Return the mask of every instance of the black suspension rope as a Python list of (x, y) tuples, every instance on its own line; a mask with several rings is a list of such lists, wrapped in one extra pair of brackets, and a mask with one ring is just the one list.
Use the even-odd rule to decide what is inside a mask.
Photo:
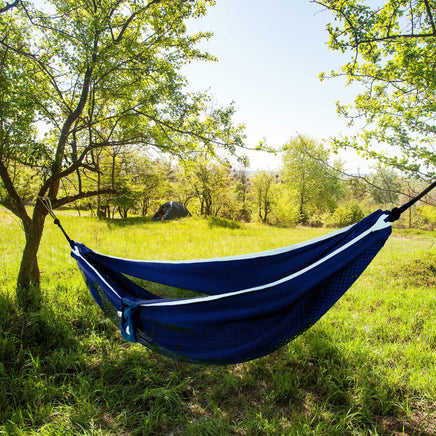
[(67, 240), (72, 248), (73, 248), (74, 242), (68, 235), (62, 226), (59, 220), (54, 213), (53, 210), (52, 206), (51, 201), (48, 197), (38, 197), (41, 202), (50, 215), (53, 219), (54, 223), (55, 224), (59, 227)]
[(423, 197), (436, 187), (436, 181), (430, 185), (423, 191), (420, 194), (413, 198), (408, 202), (398, 208), (393, 208), (389, 215), (386, 221), (393, 222), (400, 218), (401, 214), (409, 208)]

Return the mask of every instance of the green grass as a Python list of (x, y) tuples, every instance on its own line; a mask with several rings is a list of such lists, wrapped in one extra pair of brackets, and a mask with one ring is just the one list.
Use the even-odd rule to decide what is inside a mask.
[[(436, 233), (395, 232), (369, 268), (337, 304), (313, 327), (294, 341), (269, 356), (244, 364), (225, 366), (200, 366), (177, 362), (158, 355), (141, 346), (123, 341), (115, 327), (107, 321), (93, 301), (69, 252), (69, 247), (60, 231), (48, 219), (40, 251), (44, 302), (40, 312), (23, 314), (15, 305), (14, 294), (23, 240), (19, 221), (0, 209), (0, 435), (218, 435), (388, 435), (404, 433), (410, 435), (435, 435), (436, 428)], [(102, 221), (59, 214), (63, 225), (71, 237), (101, 252), (124, 257), (158, 259), (189, 259), (238, 254), (273, 248), (309, 239), (328, 231), (324, 229), (285, 229), (252, 224), (237, 224), (221, 220), (191, 218), (163, 223), (136, 218), (125, 221)]]

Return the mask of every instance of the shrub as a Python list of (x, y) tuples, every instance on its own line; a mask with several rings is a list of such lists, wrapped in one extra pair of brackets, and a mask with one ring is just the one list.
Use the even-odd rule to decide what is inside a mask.
[(363, 219), (365, 215), (362, 209), (359, 204), (355, 202), (351, 202), (341, 206), (337, 208), (331, 216), (330, 222), (326, 223), (329, 227), (344, 227), (355, 223)]
[(325, 226), (328, 227), (331, 220), (332, 213), (328, 212), (323, 212), (325, 213), (318, 213), (312, 214), (309, 218), (307, 222), (307, 225), (311, 227), (321, 227)]
[(435, 207), (431, 205), (424, 205), (416, 209), (416, 212), (421, 222), (420, 224), (424, 227), (429, 229), (430, 230), (435, 228), (436, 226), (436, 207)]

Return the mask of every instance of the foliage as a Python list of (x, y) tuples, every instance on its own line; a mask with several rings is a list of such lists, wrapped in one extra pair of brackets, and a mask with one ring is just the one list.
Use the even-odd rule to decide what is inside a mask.
[(358, 203), (352, 202), (344, 205), (340, 206), (335, 210), (331, 216), (331, 218), (327, 221), (326, 225), (332, 227), (337, 227), (342, 228), (353, 224), (363, 219), (365, 215), (361, 207)]
[(153, 161), (142, 156), (138, 156), (138, 158), (134, 160), (134, 168), (132, 168), (133, 180), (138, 192), (139, 206), (142, 216), (146, 216), (152, 205), (154, 199), (160, 199), (165, 197), (165, 193), (170, 189), (170, 173), (172, 169), (171, 164), (168, 168), (166, 162), (162, 162), (158, 160)]
[(275, 186), (276, 196), (272, 217), (278, 225), (283, 225), (293, 227), (297, 225), (300, 221), (300, 211), (298, 207), (295, 203), (293, 194), (286, 185), (282, 181)]
[(423, 225), (431, 230), (435, 229), (436, 227), (436, 207), (428, 204), (425, 204), (416, 209), (417, 215), (422, 219), (423, 223)]
[[(304, 435), (434, 434), (436, 418), (436, 338), (435, 299), (430, 291), (436, 282), (435, 272), (434, 233), (393, 235), (367, 270), (341, 300), (313, 327), (297, 339), (269, 356), (239, 365), (203, 366), (176, 362), (137, 345), (125, 342), (115, 327), (106, 320), (90, 295), (69, 253), (68, 245), (57, 227), (50, 223), (46, 226), (40, 254), (44, 300), (41, 312), (22, 312), (14, 303), (13, 293), (20, 260), (16, 245), (25, 246), (20, 222), (0, 208), (0, 233), (11, 236), (0, 240), (0, 433), (28, 435), (145, 435), (173, 434), (178, 435), (277, 434)], [(324, 234), (326, 229), (302, 228), (289, 229), (252, 223), (233, 226), (224, 220), (189, 218), (174, 222), (158, 223), (142, 218), (103, 221), (86, 217), (75, 217), (59, 211), (62, 223), (72, 237), (99, 251), (118, 256), (155, 259), (188, 259), (240, 254), (296, 243)], [(146, 234), (148, 244), (138, 243)]]
[(249, 174), (244, 170), (235, 171), (234, 178), (236, 182), (235, 189), (236, 199), (240, 208), (237, 212), (236, 218), (241, 221), (249, 222), (251, 218), (251, 209), (249, 197), (251, 186)]
[(253, 188), (253, 201), (257, 207), (258, 217), (263, 223), (268, 223), (268, 218), (273, 211), (277, 200), (276, 189), (276, 183), (277, 175), (261, 171), (254, 175), (252, 182)]
[[(292, 195), (294, 204), (298, 207), (300, 216), (299, 222), (306, 223), (311, 215), (313, 215), (320, 211), (332, 211), (336, 206), (336, 201), (341, 196), (340, 181), (336, 173), (328, 163), (330, 151), (320, 143), (310, 138), (298, 136), (288, 141), (283, 147), (283, 160), (282, 177), (285, 183)], [(341, 163), (337, 162), (335, 165), (339, 168)]]
[(224, 165), (206, 160), (199, 160), (198, 162), (185, 163), (185, 176), (192, 193), (192, 196), (196, 198), (199, 204), (199, 214), (205, 216), (218, 216), (219, 214), (227, 218), (233, 218), (234, 212), (234, 202), (231, 196), (231, 191), (228, 189), (231, 181), (230, 172), (231, 170), (229, 165)]
[[(9, 45), (25, 46), (30, 33), (22, 24), (24, 19), (21, 14), (15, 21), (9, 20), (9, 12), (3, 10), (0, 16), (0, 31), (4, 43), (9, 43), (0, 45), (0, 203), (17, 213), (23, 212), (23, 205), (35, 194), (29, 190), (35, 187), (35, 181), (41, 181), (41, 175), (38, 171), (39, 165), (47, 159), (47, 152), (37, 140), (36, 129), (34, 123), (38, 118), (38, 105), (46, 103), (42, 94), (39, 100), (34, 97), (42, 92), (46, 83), (36, 67), (23, 61), (21, 55), (13, 50)], [(11, 192), (11, 184), (15, 184), (15, 189)]]
[[(157, 0), (86, 2), (77, 3), (71, 0), (50, 0), (44, 3), (15, 2), (0, 12), (0, 67), (1, 71), (0, 88), (0, 202), (22, 220), (27, 243), (23, 251), (23, 258), (18, 283), (25, 287), (40, 280), (37, 254), (47, 212), (38, 201), (30, 217), (23, 202), (30, 194), (22, 194), (18, 176), (26, 166), (38, 182), (30, 195), (49, 198), (54, 208), (98, 195), (98, 211), (101, 205), (107, 217), (108, 205), (101, 202), (101, 195), (115, 192), (114, 176), (117, 169), (116, 160), (123, 147), (135, 146), (184, 157), (208, 153), (214, 155), (217, 147), (234, 155), (243, 144), (243, 128), (232, 123), (234, 107), (210, 109), (210, 96), (202, 94), (189, 94), (183, 91), (186, 81), (179, 71), (183, 65), (194, 60), (213, 60), (212, 56), (196, 49), (197, 43), (211, 34), (206, 33), (188, 34), (185, 23), (187, 19), (203, 16), (213, 1)], [(129, 178), (125, 175), (119, 177), (121, 193), (117, 205), (124, 216), (133, 204)], [(101, 168), (109, 160), (112, 170), (110, 182), (106, 187), (101, 179)], [(36, 136), (36, 126), (42, 120), (49, 132), (42, 138)], [(97, 187), (87, 182), (96, 178)], [(63, 186), (68, 184), (68, 192), (63, 191)]]
[(375, 173), (368, 175), (369, 185), (367, 189), (372, 201), (376, 204), (381, 205), (385, 208), (391, 207), (398, 204), (400, 193), (402, 188), (401, 183), (401, 179), (396, 171), (388, 168), (378, 167)]
[(434, 73), (434, 60), (436, 56), (436, 37), (435, 4), (433, 0), (386, 0), (380, 4), (372, 5), (359, 1), (320, 0), (315, 2), (332, 12), (333, 20), (327, 27), (330, 36), (329, 45), (331, 49), (350, 54), (350, 61), (344, 65), (340, 71), (332, 72), (330, 76), (345, 76), (349, 84), (356, 83), (363, 86), (363, 91), (357, 95), (353, 106), (338, 104), (338, 112), (352, 122), (365, 119), (365, 128), (353, 137), (335, 140), (336, 145), (353, 147), (363, 154), (376, 159), (383, 163), (411, 174), (432, 180), (435, 175), (436, 156), (434, 152), (435, 130), (434, 121), (436, 108), (434, 104), (436, 87), (436, 77)]
[[(170, 200), (176, 200), (188, 206), (192, 214), (214, 216), (244, 222), (249, 222), (257, 217), (261, 220), (267, 205), (267, 222), (274, 225), (296, 226), (300, 221), (300, 209), (295, 197), (295, 192), (274, 173), (249, 173), (245, 170), (233, 170), (228, 164), (217, 161), (207, 161), (185, 162), (182, 166), (173, 161), (149, 158), (140, 151), (130, 148), (115, 155), (104, 150), (98, 156), (101, 173), (97, 179), (82, 177), (82, 185), (95, 188), (98, 184), (112, 186), (118, 191), (116, 195), (99, 196), (94, 200), (88, 199), (80, 205), (81, 211), (90, 207), (94, 214), (110, 218), (118, 214), (125, 217), (127, 213), (145, 216), (153, 214), (160, 205)], [(309, 214), (306, 224), (314, 227), (347, 225), (355, 222), (366, 214), (378, 208), (389, 209), (404, 203), (425, 188), (409, 180), (399, 176), (395, 171), (379, 167), (374, 171), (361, 178), (355, 177), (338, 180), (337, 191), (325, 195), (334, 197), (318, 203)], [(412, 209), (394, 224), (398, 227), (426, 227), (430, 225)], [(314, 187), (315, 194), (324, 189), (326, 183), (321, 178)], [(335, 205), (340, 192), (339, 206), (332, 209), (331, 204)], [(64, 185), (63, 189), (67, 194), (69, 185)], [(431, 196), (426, 199), (431, 202)]]
[(351, 176), (345, 180), (346, 188), (346, 192), (345, 199), (351, 201), (355, 200), (361, 202), (367, 197), (368, 191), (368, 183), (363, 178), (355, 176)]

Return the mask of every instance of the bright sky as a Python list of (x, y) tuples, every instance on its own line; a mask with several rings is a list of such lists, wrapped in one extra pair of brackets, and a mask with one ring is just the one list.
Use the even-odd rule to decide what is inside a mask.
[[(212, 31), (214, 35), (209, 41), (205, 41), (200, 47), (219, 58), (217, 63), (198, 62), (187, 67), (184, 72), (190, 83), (190, 90), (202, 91), (210, 90), (218, 106), (225, 106), (234, 100), (237, 113), (236, 122), (246, 124), (247, 144), (252, 147), (265, 137), (268, 144), (278, 148), (297, 133), (307, 135), (320, 140), (352, 132), (346, 127), (347, 121), (337, 115), (335, 101), (352, 102), (358, 91), (357, 87), (346, 87), (342, 78), (319, 80), (319, 73), (328, 72), (348, 62), (348, 56), (327, 49), (328, 34), (325, 28), (332, 16), (308, 0), (217, 0), (217, 4), (210, 8), (206, 16), (192, 22), (192, 30)], [(281, 165), (280, 157), (273, 157), (261, 152), (250, 155), (252, 169), (278, 170)], [(349, 171), (366, 170), (367, 164), (351, 152), (341, 155)]]

